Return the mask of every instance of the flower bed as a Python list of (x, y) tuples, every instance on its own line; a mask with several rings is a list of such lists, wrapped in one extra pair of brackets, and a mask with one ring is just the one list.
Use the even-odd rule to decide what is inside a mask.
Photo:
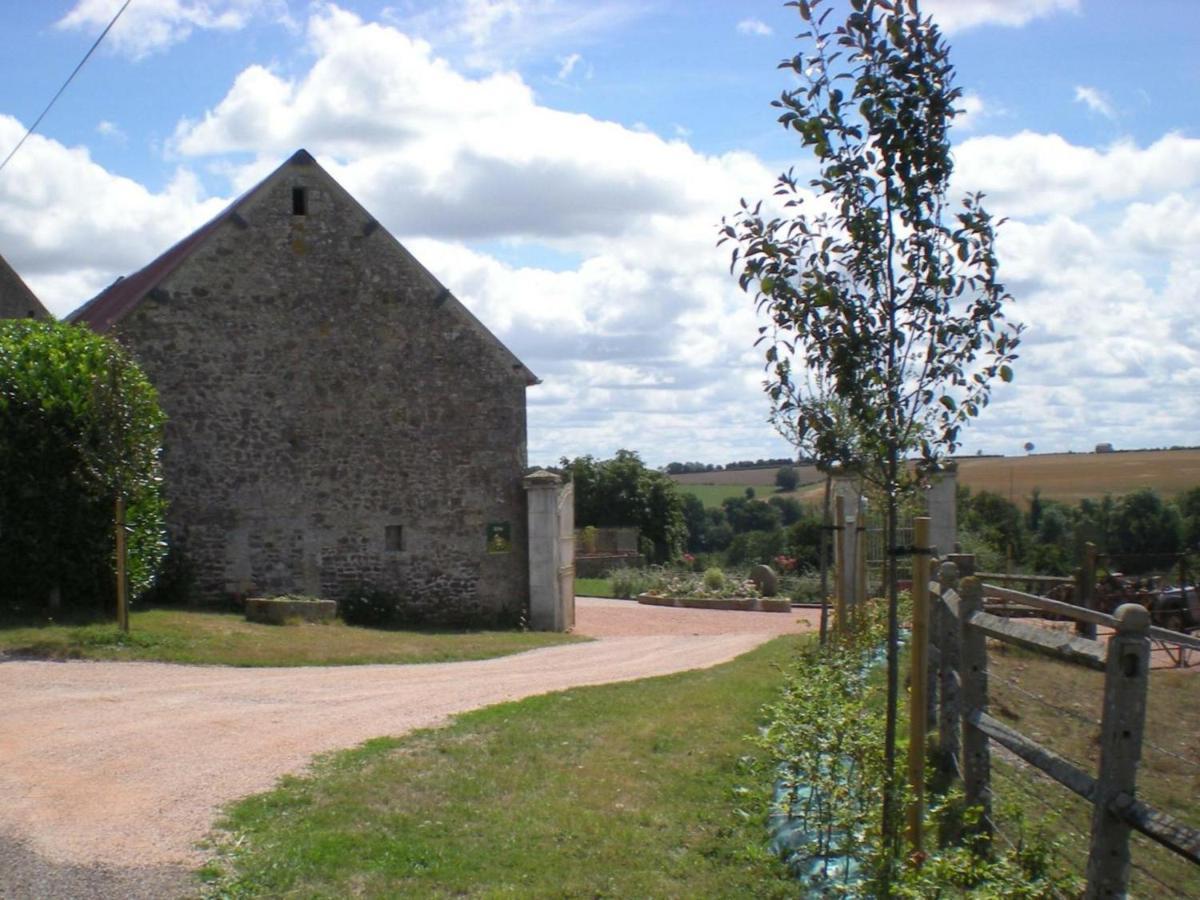
[(705, 597), (664, 595), (653, 592), (646, 592), (636, 598), (638, 603), (646, 605), (702, 609), (771, 612), (791, 612), (791, 602), (785, 598), (741, 597)]
[[(639, 604), (704, 609), (781, 612), (790, 612), (791, 604), (787, 598), (763, 597), (760, 589), (762, 582), (749, 578), (731, 578), (716, 567), (706, 570), (702, 575), (689, 572), (661, 572), (653, 577), (651, 585), (636, 597)], [(757, 567), (764, 569), (773, 582), (774, 575), (763, 567)]]

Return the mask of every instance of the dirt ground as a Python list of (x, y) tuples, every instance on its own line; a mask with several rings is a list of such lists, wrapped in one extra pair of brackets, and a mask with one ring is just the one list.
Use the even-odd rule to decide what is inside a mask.
[(283, 669), (240, 669), (137, 663), (3, 661), (0, 665), (0, 812), (0, 897), (171, 897), (188, 893), (188, 872), (204, 858), (196, 844), (208, 832), (220, 808), (234, 799), (270, 788), (284, 774), (302, 771), (315, 754), (353, 746), (369, 738), (440, 724), (459, 712), (570, 687), (634, 679), (717, 665), (748, 651), (776, 634), (814, 631), (816, 610), (788, 614), (690, 610), (640, 606), (629, 601), (579, 599), (576, 631), (597, 638), (594, 642), (548, 648), (491, 660), (429, 665)]

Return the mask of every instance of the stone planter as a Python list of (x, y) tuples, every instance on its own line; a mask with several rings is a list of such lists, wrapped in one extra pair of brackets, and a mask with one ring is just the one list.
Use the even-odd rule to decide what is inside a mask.
[(783, 598), (706, 598), (676, 597), (645, 593), (636, 597), (638, 604), (683, 608), (721, 610), (775, 612), (791, 612), (790, 600)]
[(250, 598), (245, 601), (245, 618), (249, 621), (268, 624), (283, 625), (296, 622), (310, 622), (315, 623), (332, 621), (336, 617), (337, 603), (331, 600), (281, 598)]
[(787, 598), (777, 598), (762, 598), (759, 602), (760, 611), (767, 612), (777, 612), (790, 613), (792, 608), (791, 600)]

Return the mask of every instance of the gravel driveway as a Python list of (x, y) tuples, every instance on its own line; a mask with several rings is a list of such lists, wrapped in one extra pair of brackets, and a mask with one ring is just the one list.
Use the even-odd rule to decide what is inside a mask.
[(302, 771), (314, 754), (355, 745), (369, 738), (436, 725), (463, 711), (569, 687), (635, 679), (719, 664), (746, 652), (776, 634), (810, 631), (817, 620), (812, 612), (781, 614), (680, 610), (582, 598), (577, 603), (577, 632), (598, 637), (594, 642), (541, 649), (498, 659), (444, 664), (326, 668), (240, 669), (135, 663), (5, 661), (0, 668), (0, 898), (169, 897), (187, 894), (190, 872), (203, 858), (194, 844), (206, 835), (221, 805), (271, 787), (282, 774)]

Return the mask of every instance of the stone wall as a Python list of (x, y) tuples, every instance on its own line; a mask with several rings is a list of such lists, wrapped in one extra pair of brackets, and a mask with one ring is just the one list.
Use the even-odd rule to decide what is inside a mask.
[[(529, 595), (522, 476), (526, 464), (525, 371), (355, 202), (316, 165), (288, 164), (225, 220), (114, 329), (156, 385), (167, 417), (164, 459), (170, 536), (195, 574), (198, 596), (298, 593), (340, 599), (361, 586), (400, 594), (415, 611), (440, 621), (487, 621), (516, 614)], [(488, 530), (494, 523), (506, 523), (512, 540), (508, 552), (488, 552)], [(293, 190), (305, 190), (306, 214), (293, 214)]]
[(16, 272), (0, 256), (0, 318), (47, 318), (49, 314), (44, 307)]

